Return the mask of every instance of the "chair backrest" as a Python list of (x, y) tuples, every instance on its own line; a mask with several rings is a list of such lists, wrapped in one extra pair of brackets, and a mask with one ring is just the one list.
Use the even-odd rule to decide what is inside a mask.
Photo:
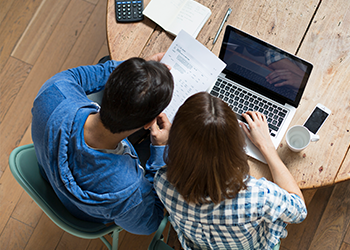
[(41, 176), (33, 144), (29, 144), (14, 149), (10, 155), (9, 162), (10, 170), (17, 181), (52, 221), (63, 230), (80, 238), (92, 239), (101, 237), (117, 229), (122, 230), (119, 226), (113, 224), (107, 228), (103, 223), (98, 223), (81, 220), (75, 217), (69, 212), (58, 198), (50, 184)]
[[(163, 240), (164, 239), (163, 232), (168, 222), (168, 218), (169, 214), (167, 213), (166, 213), (157, 230), (154, 235), (152, 240), (148, 248), (148, 250), (174, 250), (173, 248), (166, 244)], [(170, 232), (170, 227), (169, 230)], [(169, 235), (168, 236), (169, 238)]]
[(155, 250), (173, 250), (175, 249), (171, 247), (165, 243), (165, 242), (161, 240), (157, 240), (155, 243), (155, 244), (152, 249)]

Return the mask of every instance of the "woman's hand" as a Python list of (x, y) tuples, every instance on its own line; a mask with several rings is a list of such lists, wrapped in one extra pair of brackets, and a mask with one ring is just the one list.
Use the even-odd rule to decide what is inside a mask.
[(272, 175), (274, 182), (279, 186), (287, 191), (287, 192), (296, 194), (304, 200), (304, 197), (295, 180), (285, 165), (280, 158), (275, 149), (269, 134), (269, 130), (266, 118), (264, 115), (258, 112), (249, 111), (242, 115), (246, 120), (249, 126), (249, 130), (245, 124), (241, 123), (243, 129), (249, 138), (258, 148), (264, 156), (266, 160)]
[(282, 69), (280, 70), (275, 70), (266, 77), (267, 82), (274, 85), (275, 87), (290, 86), (296, 89), (298, 89), (300, 85), (302, 80), (302, 76), (298, 75), (291, 71), (287, 69)]
[(248, 137), (258, 149), (264, 153), (269, 150), (275, 150), (274, 146), (271, 139), (267, 122), (265, 115), (261, 114), (262, 113), (251, 111), (249, 111), (244, 114), (241, 115), (246, 119), (246, 120), (248, 124), (249, 128), (243, 123), (241, 121), (240, 125), (241, 123), (242, 128)]

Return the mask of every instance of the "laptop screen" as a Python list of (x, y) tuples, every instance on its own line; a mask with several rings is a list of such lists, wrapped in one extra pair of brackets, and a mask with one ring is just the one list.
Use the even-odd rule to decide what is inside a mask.
[(231, 79), (265, 96), (267, 96), (281, 103), (288, 103), (297, 108), (308, 80), (313, 66), (309, 63), (293, 55), (250, 35), (239, 30), (231, 26), (227, 25), (219, 57), (224, 61), (227, 65), (223, 72)]

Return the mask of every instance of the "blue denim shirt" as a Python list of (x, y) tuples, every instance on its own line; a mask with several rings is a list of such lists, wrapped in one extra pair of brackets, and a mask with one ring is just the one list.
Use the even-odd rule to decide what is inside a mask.
[(128, 141), (124, 140), (125, 149), (122, 155), (101, 152), (91, 148), (85, 143), (83, 127), (88, 116), (92, 113), (96, 113), (99, 109), (98, 105), (92, 102), (87, 98), (87, 94), (93, 93), (102, 90), (110, 74), (121, 62), (109, 61), (105, 63), (92, 66), (84, 66), (64, 71), (55, 75), (42, 86), (34, 102), (32, 110), (32, 136), (39, 164), (43, 167), (43, 174), (50, 183), (58, 196), (72, 214), (79, 218), (91, 221), (106, 223), (113, 222), (134, 234), (150, 234), (156, 230), (163, 217), (163, 206), (153, 188), (153, 177), (157, 170), (164, 165), (163, 158), (164, 146), (150, 146), (151, 154), (144, 170), (140, 165), (137, 154), (133, 147)]

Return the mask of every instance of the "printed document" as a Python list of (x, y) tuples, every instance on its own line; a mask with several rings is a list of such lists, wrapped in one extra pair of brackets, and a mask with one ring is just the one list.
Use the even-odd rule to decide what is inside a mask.
[(203, 91), (207, 91), (215, 82), (218, 76), (225, 67), (227, 65), (197, 40), (183, 30), (181, 30), (171, 45), (162, 59), (161, 62), (171, 67), (171, 72), (174, 79), (174, 90), (172, 99), (168, 107), (164, 111), (171, 122), (172, 122), (177, 111), (187, 98), (196, 93)]

